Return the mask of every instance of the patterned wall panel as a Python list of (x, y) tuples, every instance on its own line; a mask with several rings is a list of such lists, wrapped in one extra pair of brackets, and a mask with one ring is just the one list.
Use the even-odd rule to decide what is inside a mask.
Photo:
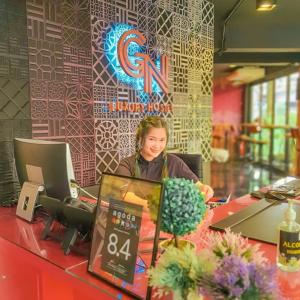
[[(91, 18), (93, 73), (93, 89), (96, 136), (96, 158), (97, 180), (104, 170), (115, 171), (119, 161), (135, 151), (134, 132), (141, 118), (146, 114), (159, 114), (166, 118), (170, 129), (170, 136), (169, 147), (177, 148), (184, 152), (197, 152), (202, 154), (205, 161), (210, 161), (211, 157), (210, 141), (211, 137), (211, 96), (213, 49), (213, 5), (206, 0), (160, 0), (156, 1), (142, 0), (91, 0)], [(111, 46), (106, 45), (111, 28), (117, 23), (126, 23), (136, 28), (143, 33), (146, 39), (145, 51), (154, 62), (160, 54), (166, 54), (169, 58), (169, 93), (165, 95), (161, 93), (146, 95), (141, 91), (133, 88), (119, 80), (108, 59), (107, 53)], [(147, 105), (164, 104), (172, 105), (174, 112), (151, 112), (146, 110), (142, 114), (128, 111), (112, 111), (108, 109), (109, 104), (118, 102), (126, 104), (143, 103)]]
[[(52, 0), (2, 0), (0, 8), (0, 114), (1, 128), (11, 128), (11, 130), (1, 130), (0, 140), (12, 140), (13, 136), (31, 137), (31, 123), (32, 125), (32, 137), (70, 142), (73, 162), (77, 180), (83, 185), (89, 185), (97, 181), (104, 170), (114, 172), (120, 160), (135, 151), (134, 133), (139, 122), (146, 114), (159, 114), (166, 118), (170, 129), (170, 147), (178, 148), (184, 152), (201, 152), (206, 161), (210, 161), (211, 90), (213, 43), (213, 6), (206, 0), (66, 0), (62, 1)], [(169, 94), (144, 93), (141, 87), (135, 88), (121, 81), (117, 76), (107, 58), (107, 36), (113, 25), (117, 23), (128, 24), (142, 32), (146, 39), (144, 50), (154, 62), (162, 54), (169, 56)], [(159, 112), (154, 109), (155, 105), (173, 106), (173, 111)], [(120, 105), (120, 111), (112, 111), (108, 108), (111, 103)], [(145, 110), (138, 112), (131, 108), (143, 103)], [(4, 149), (9, 149), (9, 143)]]
[[(184, 152), (200, 152), (206, 161), (210, 161), (211, 90), (213, 43), (213, 6), (205, 0), (82, 0), (66, 0), (59, 2), (55, 0), (27, 0), (27, 13), (31, 101), (31, 113), (33, 128), (33, 137), (38, 138), (64, 140), (70, 143), (75, 171), (77, 180), (83, 185), (92, 184), (97, 181), (104, 170), (114, 172), (120, 160), (135, 151), (134, 132), (141, 118), (148, 114), (159, 114), (166, 118), (171, 132), (170, 147), (178, 148)], [(168, 94), (156, 93), (146, 94), (140, 86), (130, 86), (119, 77), (108, 56), (115, 42), (112, 32), (114, 24), (123, 24), (136, 28), (144, 34), (146, 41), (143, 51), (155, 62), (160, 55), (164, 54), (169, 57), (169, 73), (168, 80), (169, 90)], [(2, 59), (0, 73), (9, 73), (7, 59)], [(159, 106), (172, 107), (173, 111), (162, 112), (154, 108)], [(139, 111), (141, 104), (144, 109)]]
[(27, 0), (27, 16), (29, 55), (31, 102), (31, 113), (33, 128), (33, 138), (67, 141), (70, 145), (76, 180), (83, 186), (94, 184), (95, 180), (95, 150), (92, 84), (92, 65), (90, 23), (90, 12), (89, 1), (69, 0), (62, 1), (50, 0)]
[(29, 62), (30, 86), (31, 114), (33, 130), (32, 134), (33, 138), (44, 139), (65, 140), (63, 119), (65, 118), (65, 109), (64, 100), (65, 88), (63, 82), (64, 77), (63, 60), (62, 26), (61, 27), (62, 17), (61, 6), (54, 3), (56, 1), (47, 1), (27, 0), (26, 4), (27, 14), (27, 26), (28, 40)]
[(0, 4), (0, 206), (4, 201), (17, 198), (17, 194), (20, 188), (16, 176), (13, 153), (13, 137), (22, 137), (26, 138), (31, 137), (30, 104), (29, 99), (28, 57), (28, 52), (26, 28), (26, 7), (25, 0), (2, 0)]

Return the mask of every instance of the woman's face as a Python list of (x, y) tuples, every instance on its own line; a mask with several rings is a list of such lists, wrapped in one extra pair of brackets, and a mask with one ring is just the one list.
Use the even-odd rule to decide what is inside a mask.
[(166, 129), (164, 128), (151, 128), (145, 138), (144, 142), (142, 146), (141, 153), (144, 158), (145, 159), (149, 161), (153, 160), (154, 158), (158, 157), (165, 148), (167, 143), (167, 136)]

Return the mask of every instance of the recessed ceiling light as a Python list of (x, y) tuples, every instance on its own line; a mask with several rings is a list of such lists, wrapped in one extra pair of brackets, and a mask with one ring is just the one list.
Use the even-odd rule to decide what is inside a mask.
[(276, 5), (276, 0), (256, 0), (256, 10), (259, 11), (269, 11), (275, 8), (277, 4)]

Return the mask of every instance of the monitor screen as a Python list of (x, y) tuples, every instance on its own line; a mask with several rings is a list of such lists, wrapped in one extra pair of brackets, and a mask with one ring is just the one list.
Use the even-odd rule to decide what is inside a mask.
[(16, 167), (19, 181), (22, 186), (25, 181), (33, 182), (44, 185), (46, 192), (48, 196), (62, 200), (68, 196), (75, 198), (77, 197), (77, 189), (71, 187), (71, 180), (75, 180), (70, 151), (68, 144), (63, 142), (14, 138), (14, 151)]

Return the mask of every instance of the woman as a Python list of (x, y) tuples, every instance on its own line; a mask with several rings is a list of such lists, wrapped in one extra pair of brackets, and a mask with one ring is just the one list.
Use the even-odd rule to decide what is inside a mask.
[(213, 196), (213, 191), (211, 187), (200, 182), (198, 178), (178, 156), (166, 153), (166, 147), (168, 139), (168, 131), (166, 122), (161, 118), (157, 116), (148, 116), (141, 121), (137, 129), (136, 138), (136, 153), (133, 155), (122, 160), (119, 165), (117, 170), (117, 174), (128, 176), (160, 181), (162, 178), (169, 177), (184, 178), (193, 180), (196, 185), (205, 196), (206, 201)]

